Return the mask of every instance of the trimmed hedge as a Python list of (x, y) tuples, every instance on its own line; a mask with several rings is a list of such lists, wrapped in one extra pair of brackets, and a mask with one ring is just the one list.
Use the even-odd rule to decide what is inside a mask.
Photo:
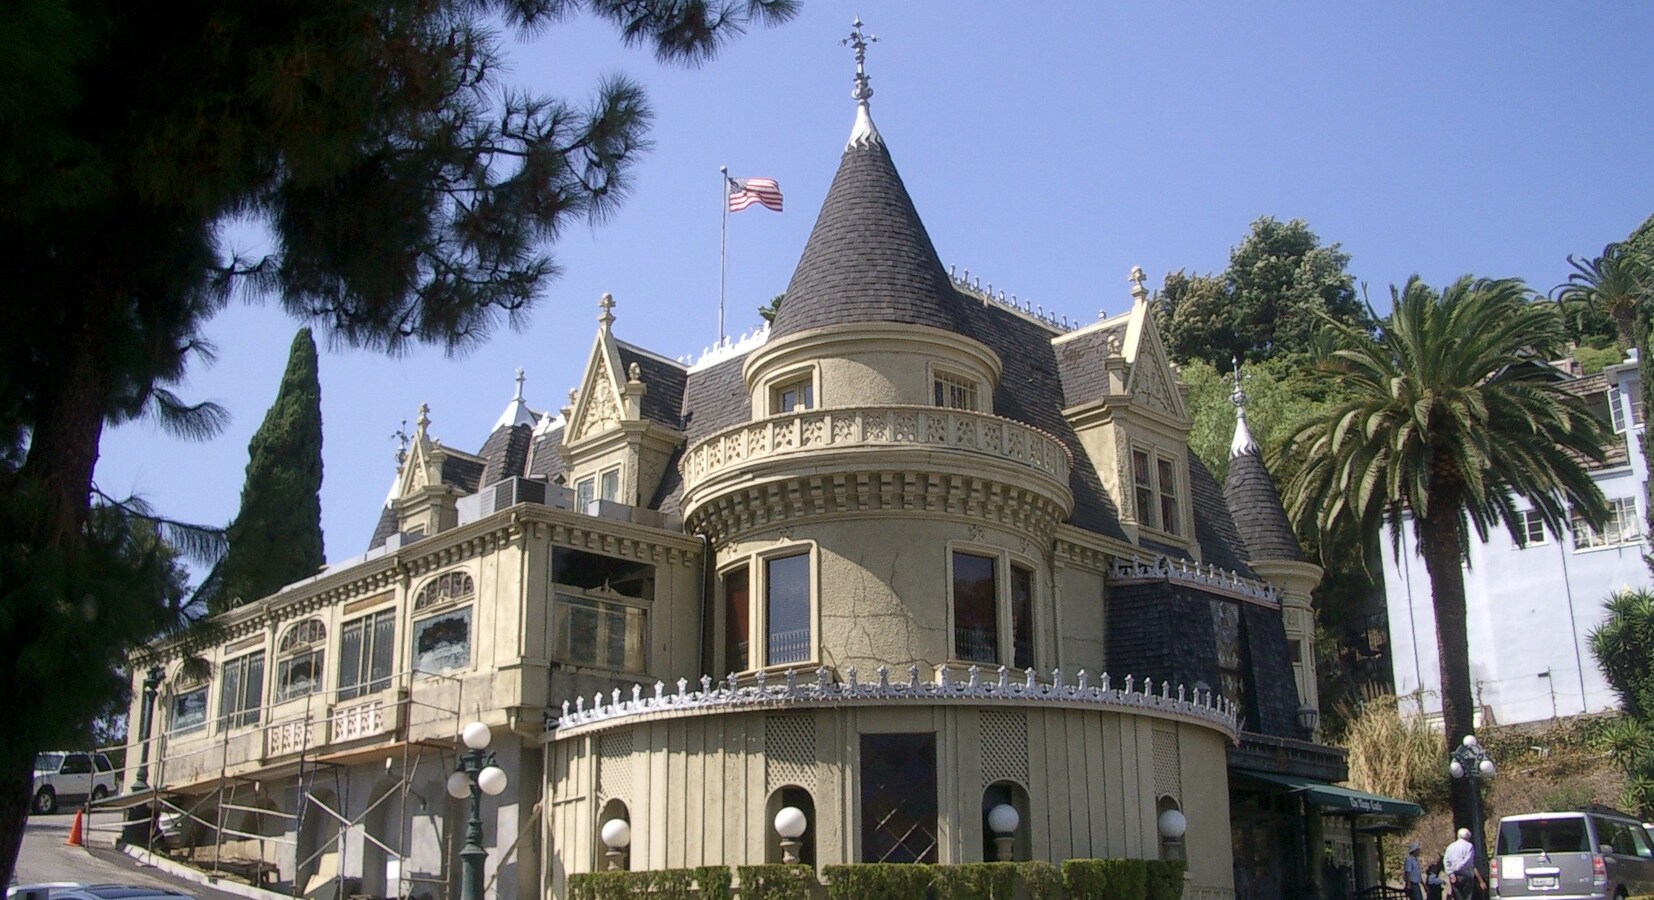
[(821, 888), (812, 866), (797, 864), (772, 864), (755, 866), (740, 866), (736, 868), (740, 900), (796, 900), (809, 897)]
[(1146, 900), (1180, 900), (1185, 884), (1184, 876), (1186, 865), (1182, 860), (1149, 860), (1146, 864)]
[(934, 879), (936, 866), (925, 864), (865, 863), (861, 864), (824, 866), (822, 871), (828, 882), (827, 897), (831, 900), (917, 900), (928, 897), (930, 887)]
[(666, 900), (733, 900), (730, 868), (722, 866), (685, 869), (642, 871), (606, 871), (573, 875), (569, 879), (569, 900), (627, 900), (642, 894)]
[(938, 900), (1014, 900), (1019, 864), (1012, 862), (988, 862), (938, 866), (934, 867), (934, 897)]
[(1064, 886), (1062, 873), (1057, 865), (1042, 861), (1031, 861), (1016, 864), (1023, 883), (1027, 890), (1027, 900), (1064, 900)]
[(1139, 859), (1075, 859), (1064, 862), (1062, 869), (1068, 900), (1146, 900), (1147, 861)]

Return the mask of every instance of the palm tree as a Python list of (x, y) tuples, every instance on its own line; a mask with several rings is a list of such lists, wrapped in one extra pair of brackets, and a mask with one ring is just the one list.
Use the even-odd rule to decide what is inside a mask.
[[(1462, 563), (1472, 534), (1485, 542), (1489, 527), (1502, 521), (1515, 537), (1515, 498), (1527, 499), (1554, 533), (1562, 534), (1571, 508), (1596, 526), (1607, 517), (1606, 502), (1590, 478), (1585, 460), (1602, 460), (1606, 426), (1560, 386), (1555, 371), (1543, 363), (1563, 350), (1565, 329), (1555, 304), (1529, 302), (1529, 291), (1518, 281), (1460, 279), (1438, 295), (1415, 276), (1401, 289), (1392, 288), (1393, 314), (1377, 337), (1329, 319), (1323, 327), (1320, 363), (1352, 397), (1302, 426), (1286, 449), (1306, 460), (1287, 485), (1287, 509), (1304, 531), (1329, 536), (1357, 533), (1372, 540), (1386, 522), (1398, 550), (1402, 527), (1410, 521), (1430, 579), (1437, 629), (1447, 748), (1473, 729)], [(1465, 813), (1468, 798), (1455, 791), (1455, 811)]]
[(1606, 314), (1612, 321), (1620, 341), (1627, 347), (1642, 347), (1647, 318), (1639, 313), (1654, 286), (1654, 273), (1650, 272), (1647, 261), (1626, 244), (1612, 243), (1604, 248), (1602, 255), (1594, 259), (1582, 260), (1570, 255), (1567, 260), (1575, 270), (1567, 282), (1554, 288), (1553, 294), (1566, 315), (1580, 316), (1592, 312)]

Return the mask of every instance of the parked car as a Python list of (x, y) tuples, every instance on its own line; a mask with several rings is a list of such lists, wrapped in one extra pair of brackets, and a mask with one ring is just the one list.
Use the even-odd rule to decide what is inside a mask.
[(1497, 898), (1594, 898), (1604, 900), (1654, 893), (1654, 841), (1639, 820), (1604, 808), (1584, 811), (1536, 813), (1503, 817), (1500, 821), (1495, 853), (1490, 862), (1490, 889)]
[(76, 803), (88, 799), (98, 801), (116, 792), (117, 779), (113, 764), (105, 754), (63, 751), (38, 753), (36, 760), (33, 782), (32, 812), (36, 814), (51, 814), (63, 803)]

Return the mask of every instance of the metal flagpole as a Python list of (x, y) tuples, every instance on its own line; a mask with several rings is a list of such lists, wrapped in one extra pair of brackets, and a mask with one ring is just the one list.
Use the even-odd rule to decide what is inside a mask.
[(718, 315), (718, 344), (721, 345), (725, 336), (725, 285), (727, 277), (727, 227), (729, 207), (729, 181), (727, 166), (720, 166), (722, 220), (720, 258), (720, 289)]

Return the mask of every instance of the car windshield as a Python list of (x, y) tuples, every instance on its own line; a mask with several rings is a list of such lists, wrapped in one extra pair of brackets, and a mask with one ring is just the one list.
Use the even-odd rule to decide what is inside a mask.
[(36, 760), (35, 767), (36, 771), (56, 772), (60, 767), (63, 761), (64, 755), (60, 753), (38, 753)]
[(1581, 815), (1551, 819), (1508, 820), (1501, 822), (1497, 845), (1497, 854), (1536, 853), (1584, 853), (1590, 851), (1585, 819)]

